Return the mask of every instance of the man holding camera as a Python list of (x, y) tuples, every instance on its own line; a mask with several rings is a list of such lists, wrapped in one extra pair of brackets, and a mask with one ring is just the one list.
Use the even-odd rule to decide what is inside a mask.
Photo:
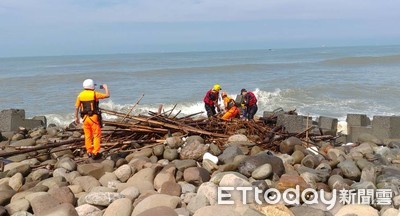
[(86, 79), (83, 83), (84, 90), (78, 95), (75, 106), (75, 123), (80, 124), (78, 113), (79, 112), (83, 122), (83, 127), (85, 138), (85, 146), (87, 151), (88, 157), (98, 158), (100, 149), (101, 133), (101, 129), (102, 125), (101, 120), (101, 114), (99, 106), (99, 100), (102, 99), (109, 98), (110, 96), (107, 84), (100, 85), (100, 89), (104, 88), (105, 92), (104, 94), (95, 91), (95, 85), (93, 79)]

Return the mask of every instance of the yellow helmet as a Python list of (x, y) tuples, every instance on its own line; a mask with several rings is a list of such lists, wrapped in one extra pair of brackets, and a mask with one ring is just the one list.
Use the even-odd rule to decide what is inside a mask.
[(222, 90), (221, 86), (219, 84), (215, 84), (213, 87), (213, 90), (218, 91)]

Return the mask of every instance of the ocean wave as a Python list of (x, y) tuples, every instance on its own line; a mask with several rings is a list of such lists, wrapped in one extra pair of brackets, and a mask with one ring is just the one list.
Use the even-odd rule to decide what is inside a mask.
[(326, 60), (322, 61), (323, 64), (336, 65), (353, 65), (374, 64), (395, 64), (400, 63), (400, 55), (389, 55), (385, 56), (367, 56), (351, 57), (347, 57), (334, 59)]
[[(341, 121), (345, 121), (348, 113), (354, 113), (365, 114), (371, 117), (374, 115), (395, 115), (396, 113), (393, 109), (382, 104), (364, 99), (351, 98), (345, 99), (330, 97), (315, 97), (312, 90), (302, 89), (276, 89), (272, 91), (266, 91), (256, 87), (253, 91), (257, 98), (259, 107), (257, 115), (262, 116), (264, 111), (271, 111), (278, 108), (282, 108), (287, 111), (296, 109), (299, 114), (315, 118), (319, 116), (327, 116), (337, 118)], [(204, 112), (198, 116), (206, 117), (203, 101), (193, 101), (191, 102), (182, 102), (177, 104), (171, 115), (176, 115), (179, 111), (179, 116), (183, 116), (201, 112)], [(73, 113), (63, 115), (57, 114), (45, 115), (48, 119), (48, 123), (53, 123), (62, 126), (68, 126), (73, 120)], [(116, 103), (111, 100), (108, 100), (100, 104), (102, 108), (119, 112), (126, 113), (131, 109), (132, 104), (120, 104)], [(160, 105), (158, 102), (153, 104), (140, 104), (134, 108), (131, 114), (133, 115), (148, 114), (148, 111), (157, 112)], [(163, 104), (163, 111), (171, 110), (176, 104)], [(104, 119), (111, 120), (116, 120), (115, 116), (103, 114)], [(236, 99), (236, 94), (230, 94), (230, 97)]]

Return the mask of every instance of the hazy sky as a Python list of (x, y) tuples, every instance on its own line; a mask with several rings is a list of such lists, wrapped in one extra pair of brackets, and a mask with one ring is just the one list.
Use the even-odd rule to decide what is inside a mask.
[(120, 53), (220, 50), (279, 48), (329, 46), (377, 45), (400, 44), (400, 0), (394, 0), (198, 0), (87, 0), (0, 0), (0, 56), (21, 56)]

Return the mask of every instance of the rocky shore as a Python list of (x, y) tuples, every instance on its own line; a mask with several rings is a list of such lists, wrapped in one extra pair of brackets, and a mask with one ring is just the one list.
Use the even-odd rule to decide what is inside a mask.
[[(102, 159), (94, 160), (68, 145), (0, 158), (3, 165), (0, 174), (0, 216), (6, 215), (81, 216), (150, 216), (157, 215), (170, 216), (237, 215), (250, 216), (273, 215), (353, 215), (372, 216), (379, 215), (390, 216), (399, 214), (400, 200), (399, 188), (400, 182), (400, 143), (394, 141), (387, 143), (368, 133), (361, 133), (354, 144), (337, 146), (328, 141), (319, 141), (315, 147), (294, 136), (281, 141), (277, 152), (265, 150), (251, 140), (244, 130), (238, 129), (238, 133), (227, 138), (222, 146), (206, 140), (200, 136), (187, 136), (177, 133), (166, 136), (162, 143), (126, 153), (114, 154)], [(79, 139), (83, 137), (79, 130), (69, 131), (54, 125), (27, 130), (23, 130), (1, 134), (0, 153), (4, 153), (46, 145), (50, 142)], [(274, 204), (267, 203), (264, 194), (255, 195), (252, 190), (247, 193), (247, 202), (243, 204), (243, 195), (237, 190), (223, 190), (224, 198), (218, 197), (219, 187), (238, 188), (238, 187), (257, 188), (263, 192), (273, 189), (283, 192), (298, 187), (301, 193), (314, 188), (328, 199), (336, 196), (332, 208), (321, 202), (310, 203), (308, 194), (296, 204), (279, 201)], [(369, 205), (361, 204), (361, 198), (356, 196), (345, 206), (337, 194), (342, 189), (353, 191), (390, 189), (389, 194), (384, 197), (372, 197)], [(233, 204), (218, 204), (222, 201), (233, 201)], [(384, 199), (391, 203), (380, 203), (378, 199)]]

